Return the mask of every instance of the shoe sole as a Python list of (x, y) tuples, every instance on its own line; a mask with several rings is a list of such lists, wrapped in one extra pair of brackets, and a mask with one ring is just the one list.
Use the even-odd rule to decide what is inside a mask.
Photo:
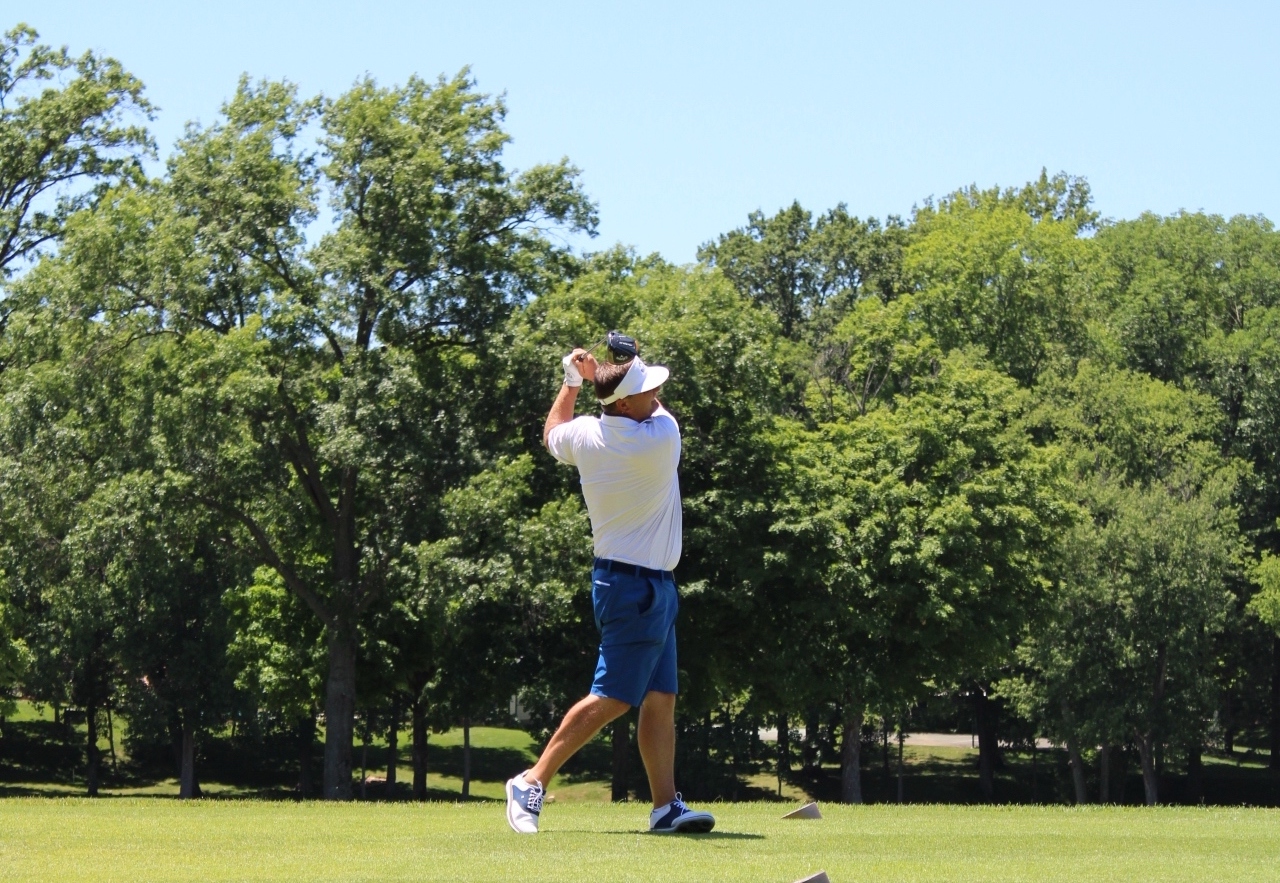
[(536, 834), (538, 830), (532, 832), (524, 831), (518, 828), (512, 816), (512, 809), (514, 802), (514, 797), (511, 782), (507, 781), (504, 788), (507, 799), (506, 815), (509, 826), (512, 830), (518, 834)]
[(658, 834), (700, 834), (709, 833), (714, 827), (715, 823), (714, 819), (694, 819), (679, 825), (664, 829), (651, 829), (649, 833)]
[(708, 833), (714, 828), (715, 823), (714, 819), (694, 819), (684, 824), (676, 826), (674, 830), (677, 833), (699, 834)]

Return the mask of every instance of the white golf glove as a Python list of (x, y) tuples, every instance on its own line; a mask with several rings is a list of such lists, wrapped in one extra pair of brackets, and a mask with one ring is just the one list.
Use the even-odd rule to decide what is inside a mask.
[(572, 354), (568, 354), (562, 359), (562, 363), (564, 370), (564, 384), (571, 387), (580, 387), (583, 382), (583, 378), (579, 370), (578, 365), (573, 359)]

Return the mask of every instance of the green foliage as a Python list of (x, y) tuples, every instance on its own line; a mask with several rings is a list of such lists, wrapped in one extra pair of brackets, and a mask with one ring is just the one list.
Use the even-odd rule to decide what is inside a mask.
[(1263, 559), (1254, 567), (1253, 578), (1261, 590), (1251, 599), (1249, 606), (1251, 611), (1280, 634), (1280, 558), (1264, 552)]
[(259, 700), (259, 708), (290, 722), (313, 714), (323, 695), (324, 651), (320, 624), (297, 597), (289, 591), (275, 570), (259, 566), (246, 584), (228, 587), (224, 600), (234, 632), (226, 651), (236, 673), (236, 687)]
[(1241, 329), (1253, 310), (1276, 305), (1280, 292), (1280, 240), (1267, 220), (1240, 216), (1227, 221), (1219, 216), (1185, 212), (1166, 218), (1147, 213), (1135, 220), (1105, 225), (1095, 238), (1101, 263), (1099, 297), (1109, 314), (1108, 327), (1128, 365), (1162, 380), (1180, 382), (1184, 378), (1206, 380), (1210, 375), (1213, 343), (1219, 336)]
[(779, 426), (777, 466), (786, 496), (776, 501), (773, 531), (788, 539), (773, 565), (786, 576), (789, 596), (803, 598), (804, 651), (824, 678), (813, 687), (838, 700), (846, 693), (872, 705), (888, 707), (919, 696), (927, 683), (945, 683), (965, 665), (980, 666), (999, 660), (1045, 586), (1044, 565), (1055, 530), (1070, 520), (1051, 451), (1035, 449), (1019, 418), (1027, 403), (1008, 379), (957, 352), (941, 360), (936, 375), (919, 379), (914, 392), (854, 419), (821, 425), (814, 431), (787, 423)]
[(9, 702), (10, 692), (22, 679), (30, 663), (30, 652), (25, 643), (19, 635), (18, 613), (10, 600), (10, 591), (4, 573), (0, 570), (0, 712), (8, 713), (11, 709)]
[(883, 225), (875, 219), (862, 220), (850, 215), (843, 203), (816, 219), (796, 202), (769, 218), (758, 210), (749, 215), (747, 225), (703, 245), (698, 252), (699, 259), (720, 269), (742, 294), (777, 314), (784, 337), (797, 338), (828, 309), (834, 308), (836, 315), (864, 296), (887, 300), (901, 292), (901, 254), (908, 235), (900, 220), (892, 217)]
[(1053, 610), (1020, 645), (1019, 656), (1033, 674), (1021, 682), (1008, 682), (1001, 688), (1052, 735), (1084, 744), (1119, 744), (1154, 732), (1162, 743), (1182, 744), (1202, 738), (1215, 694), (1211, 661), (1214, 638), (1225, 625), (1234, 601), (1229, 586), (1233, 574), (1239, 572), (1242, 550), (1230, 501), (1230, 475), (1214, 477), (1188, 497), (1162, 487), (1146, 488), (1099, 483), (1090, 488), (1091, 517), (1064, 536), (1060, 580), (1053, 597)]
[(865, 299), (857, 303), (823, 341), (811, 372), (812, 381), (807, 388), (806, 409), (819, 421), (828, 423), (864, 415), (871, 409), (900, 395), (910, 395), (915, 378), (935, 374), (942, 351), (928, 334), (912, 296), (904, 295), (887, 303), (874, 299)]
[(995, 366), (1028, 387), (1044, 369), (1084, 352), (1087, 290), (1091, 252), (1089, 241), (1079, 237), (1081, 226), (1073, 208), (1060, 220), (1055, 213), (1041, 214), (1038, 200), (1027, 201), (1007, 193), (969, 189), (916, 211), (913, 240), (904, 257), (904, 270), (916, 293), (916, 306), (928, 330), (944, 349), (975, 345), (981, 347)]
[(1215, 340), (1213, 380), (1210, 385), (1224, 417), (1222, 433), (1228, 452), (1252, 466), (1244, 486), (1243, 523), (1265, 551), (1280, 552), (1280, 471), (1280, 305), (1248, 310), (1240, 328)]
[(57, 50), (36, 42), (38, 33), (22, 23), (0, 35), (0, 283), (58, 239), (65, 223), (74, 212), (92, 203), (96, 190), (111, 180), (141, 176), (140, 153), (152, 147), (146, 129), (128, 122), (130, 116), (149, 116), (152, 107), (142, 95), (142, 84), (113, 59), (100, 57), (91, 52), (73, 58), (64, 47)]
[[(1215, 440), (1220, 417), (1209, 399), (1153, 378), (1121, 370), (1105, 371), (1086, 361), (1069, 384), (1044, 390), (1048, 434), (1064, 447), (1074, 468), (1079, 502), (1088, 515), (1063, 534), (1054, 587), (1043, 617), (1032, 625), (1017, 651), (1025, 670), (1000, 684), (1000, 691), (1047, 732), (1075, 746), (1137, 743), (1148, 765), (1153, 744), (1201, 744), (1216, 697), (1214, 654), (1216, 641), (1229, 621), (1245, 552), (1233, 498), (1242, 469), (1222, 458)], [(1155, 776), (1148, 776), (1148, 800), (1155, 800)]]
[(529, 512), (531, 457), (524, 455), (513, 460), (501, 460), (442, 498), (445, 538), (420, 545), (416, 550), (419, 582), (404, 603), (431, 631), (435, 674), (432, 695), (436, 704), (450, 709), (455, 720), (479, 718), (528, 685), (531, 694), (546, 693), (561, 685), (554, 668), (559, 660), (590, 644), (590, 619), (581, 617), (591, 555), (586, 514), (577, 499), (550, 502)]
[(1223, 465), (1217, 444), (1220, 415), (1212, 399), (1142, 374), (1103, 366), (1085, 360), (1070, 381), (1052, 381), (1042, 386), (1036, 422), (1042, 422), (1041, 432), (1067, 447), (1080, 473), (1090, 472), (1143, 485), (1166, 480), (1176, 471), (1187, 466), (1213, 470)]

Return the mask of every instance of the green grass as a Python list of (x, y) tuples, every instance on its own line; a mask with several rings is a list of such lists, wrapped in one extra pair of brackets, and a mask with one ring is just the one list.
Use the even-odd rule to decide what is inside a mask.
[(258, 881), (322, 879), (349, 881), (623, 881), (793, 881), (824, 868), (833, 880), (964, 881), (1276, 880), (1280, 848), (1280, 810), (1003, 807), (823, 807), (824, 820), (783, 821), (779, 804), (717, 804), (718, 830), (707, 836), (661, 837), (642, 833), (647, 806), (583, 802), (549, 806), (539, 836), (522, 838), (508, 831), (500, 804), (343, 804), (240, 801), (66, 800), (0, 799), (0, 879), (7, 881)]

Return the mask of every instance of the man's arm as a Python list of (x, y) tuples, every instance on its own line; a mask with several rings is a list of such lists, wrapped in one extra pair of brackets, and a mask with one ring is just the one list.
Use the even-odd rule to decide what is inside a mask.
[[(544, 424), (543, 435), (544, 446), (548, 446), (548, 437), (552, 429), (573, 419), (577, 396), (580, 386), (571, 386), (566, 382), (560, 389)], [(595, 358), (581, 348), (576, 348), (571, 356), (584, 380), (593, 380), (597, 364)]]

